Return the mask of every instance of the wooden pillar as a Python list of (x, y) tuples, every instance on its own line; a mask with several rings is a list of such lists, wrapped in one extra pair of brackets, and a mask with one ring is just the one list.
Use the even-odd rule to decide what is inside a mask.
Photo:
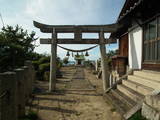
[(95, 67), (95, 71), (98, 71), (98, 62), (99, 64), (98, 60), (94, 61), (96, 62)]
[(57, 70), (56, 60), (57, 54), (56, 56), (57, 52), (57, 41), (56, 43), (57, 35), (55, 29), (53, 29), (52, 35), (51, 48), (51, 52), (50, 67), (50, 75), (49, 90), (50, 92), (55, 90), (56, 88), (56, 68)]
[(109, 89), (109, 69), (106, 58), (107, 58), (106, 53), (106, 49), (105, 42), (104, 33), (102, 30), (99, 34), (100, 43), (100, 47), (101, 59), (101, 63), (102, 73), (103, 87), (104, 93), (107, 89), (108, 87)]

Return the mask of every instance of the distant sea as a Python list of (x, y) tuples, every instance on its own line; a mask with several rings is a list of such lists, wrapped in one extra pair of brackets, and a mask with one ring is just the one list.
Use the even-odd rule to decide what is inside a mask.
[(74, 65), (75, 63), (75, 61), (69, 61), (68, 65)]

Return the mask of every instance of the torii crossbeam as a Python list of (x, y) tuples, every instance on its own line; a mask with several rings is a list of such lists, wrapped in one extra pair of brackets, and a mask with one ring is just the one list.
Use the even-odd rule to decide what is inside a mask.
[[(105, 39), (104, 34), (105, 33), (110, 33), (114, 32), (120, 27), (118, 24), (100, 25), (48, 25), (33, 21), (34, 26), (40, 29), (41, 32), (46, 33), (50, 33), (52, 34), (52, 38), (41, 38), (40, 41), (41, 44), (51, 44), (51, 52), (50, 71), (50, 76), (49, 91), (54, 91), (56, 88), (56, 66), (57, 48), (57, 44), (99, 44), (100, 46), (101, 60), (102, 70), (103, 88), (105, 92), (109, 86), (109, 80), (108, 65), (106, 60), (106, 49), (105, 44), (111, 43), (115, 43), (117, 41), (114, 39)], [(97, 39), (82, 39), (82, 33), (97, 33), (99, 34), (99, 38)], [(74, 39), (61, 39), (57, 38), (57, 34), (59, 33), (74, 33)]]

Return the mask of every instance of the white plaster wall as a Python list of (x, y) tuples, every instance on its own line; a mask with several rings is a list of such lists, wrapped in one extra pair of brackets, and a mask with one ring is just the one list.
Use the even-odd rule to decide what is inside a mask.
[(138, 28), (135, 28), (131, 31), (129, 33), (129, 68), (134, 69), (141, 69), (142, 55), (142, 28), (140, 27), (136, 27)]

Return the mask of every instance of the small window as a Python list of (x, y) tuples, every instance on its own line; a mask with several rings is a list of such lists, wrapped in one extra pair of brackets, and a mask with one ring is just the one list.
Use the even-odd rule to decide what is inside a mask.
[[(144, 48), (143, 48), (144, 50), (144, 61), (146, 61), (155, 62), (160, 60), (160, 17), (158, 18), (157, 18), (150, 22), (145, 24), (144, 29), (144, 46), (143, 44)], [(157, 36), (158, 33), (159, 39)]]

